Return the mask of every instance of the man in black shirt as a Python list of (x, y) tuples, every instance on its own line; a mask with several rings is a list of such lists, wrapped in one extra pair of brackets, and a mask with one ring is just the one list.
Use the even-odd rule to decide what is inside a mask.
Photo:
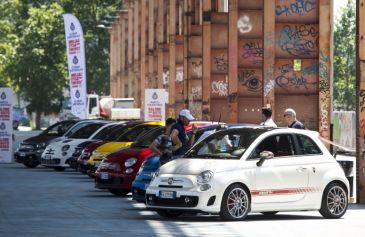
[(185, 109), (184, 109), (180, 111), (179, 116), (175, 125), (172, 127), (171, 131), (171, 138), (174, 144), (172, 148), (173, 154), (173, 158), (171, 159), (175, 159), (183, 156), (187, 150), (191, 147), (195, 140), (195, 134), (197, 130), (197, 128), (193, 123), (192, 130), (192, 134), (190, 139), (187, 137), (184, 126), (185, 126), (189, 125), (190, 121), (194, 120), (195, 119), (191, 114), (189, 110)]
[(296, 119), (296, 113), (293, 109), (289, 108), (284, 111), (284, 117), (286, 122), (288, 126), (288, 128), (305, 129), (305, 127), (301, 122)]

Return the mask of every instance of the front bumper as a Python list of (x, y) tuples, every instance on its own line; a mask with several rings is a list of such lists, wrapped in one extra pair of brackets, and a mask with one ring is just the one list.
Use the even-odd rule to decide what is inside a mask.
[(41, 163), (41, 153), (39, 153), (32, 151), (17, 151), (15, 152), (14, 153), (14, 158), (17, 163), (27, 163), (37, 161), (35, 162)]
[[(159, 177), (151, 183), (148, 187), (145, 195), (147, 208), (153, 210), (176, 210), (194, 212), (219, 213), (222, 195), (219, 190), (219, 185), (215, 185), (210, 182), (211, 188), (205, 191), (200, 191), (200, 186), (196, 182), (196, 176), (188, 176), (180, 175), (182, 176), (172, 177), (182, 181), (180, 183), (169, 185), (167, 181), (169, 177)], [(171, 196), (167, 198), (162, 194), (170, 192)]]
[(117, 173), (103, 172), (96, 172), (95, 175), (95, 187), (101, 189), (116, 189), (131, 190), (132, 183), (135, 178), (135, 174), (131, 174), (131, 175)]

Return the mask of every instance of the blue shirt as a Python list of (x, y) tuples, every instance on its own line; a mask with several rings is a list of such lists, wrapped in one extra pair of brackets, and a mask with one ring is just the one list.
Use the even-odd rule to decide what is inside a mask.
[(186, 134), (183, 123), (179, 118), (177, 121), (172, 127), (171, 131), (175, 130), (175, 128), (178, 132), (178, 137), (182, 144), (182, 146), (177, 150), (175, 152), (174, 150), (172, 155), (175, 156), (179, 156), (183, 155), (187, 152), (188, 148), (187, 137), (186, 139)]
[(305, 126), (299, 121), (295, 120), (292, 124), (288, 126), (289, 128), (304, 129), (305, 129)]

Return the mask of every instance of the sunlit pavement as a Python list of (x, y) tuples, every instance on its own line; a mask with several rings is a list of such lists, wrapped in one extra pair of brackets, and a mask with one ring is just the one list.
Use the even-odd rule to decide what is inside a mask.
[(273, 217), (267, 217), (260, 214), (251, 214), (244, 222), (222, 222), (218, 216), (201, 215), (197, 216), (184, 216), (175, 220), (164, 220), (153, 212), (145, 210), (144, 205), (135, 203), (130, 196), (124, 198), (116, 197), (105, 191), (94, 189), (94, 183), (89, 177), (73, 171), (58, 172), (44, 168), (29, 169), (17, 164), (0, 164), (0, 237), (15, 236), (142, 236), (286, 236), (290, 237), (305, 236), (364, 236), (365, 230), (365, 205), (352, 205), (343, 219), (335, 220), (325, 220), (316, 212), (279, 213)]

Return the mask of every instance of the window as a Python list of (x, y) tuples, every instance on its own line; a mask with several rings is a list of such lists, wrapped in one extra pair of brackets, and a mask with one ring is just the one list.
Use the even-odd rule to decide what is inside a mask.
[(85, 126), (76, 131), (75, 133), (68, 137), (71, 138), (82, 139), (86, 139), (88, 138), (97, 130), (102, 126), (104, 125), (102, 124), (89, 124)]
[(149, 131), (154, 128), (158, 127), (158, 125), (142, 125), (134, 127), (133, 128), (127, 131), (118, 138), (117, 141), (122, 142), (131, 142), (135, 141), (137, 137), (142, 136), (148, 131)]
[(271, 151), (274, 155), (274, 157), (279, 157), (296, 155), (296, 150), (295, 152), (292, 136), (288, 134), (282, 134), (278, 135), (274, 135), (266, 138), (255, 148), (250, 157), (251, 158), (259, 158), (260, 153), (263, 151)]
[(187, 158), (224, 159), (240, 159), (246, 150), (255, 139), (265, 131), (261, 129), (230, 129), (217, 132), (207, 137), (199, 143), (194, 146), (185, 156)]
[(45, 135), (54, 136), (60, 136), (64, 134), (69, 128), (75, 124), (76, 123), (71, 121), (69, 122), (64, 122), (58, 123), (54, 125), (53, 125), (45, 130), (44, 133)]
[(299, 148), (301, 154), (306, 155), (322, 154), (321, 150), (320, 149), (314, 142), (312, 139), (304, 135), (297, 135), (298, 140)]

